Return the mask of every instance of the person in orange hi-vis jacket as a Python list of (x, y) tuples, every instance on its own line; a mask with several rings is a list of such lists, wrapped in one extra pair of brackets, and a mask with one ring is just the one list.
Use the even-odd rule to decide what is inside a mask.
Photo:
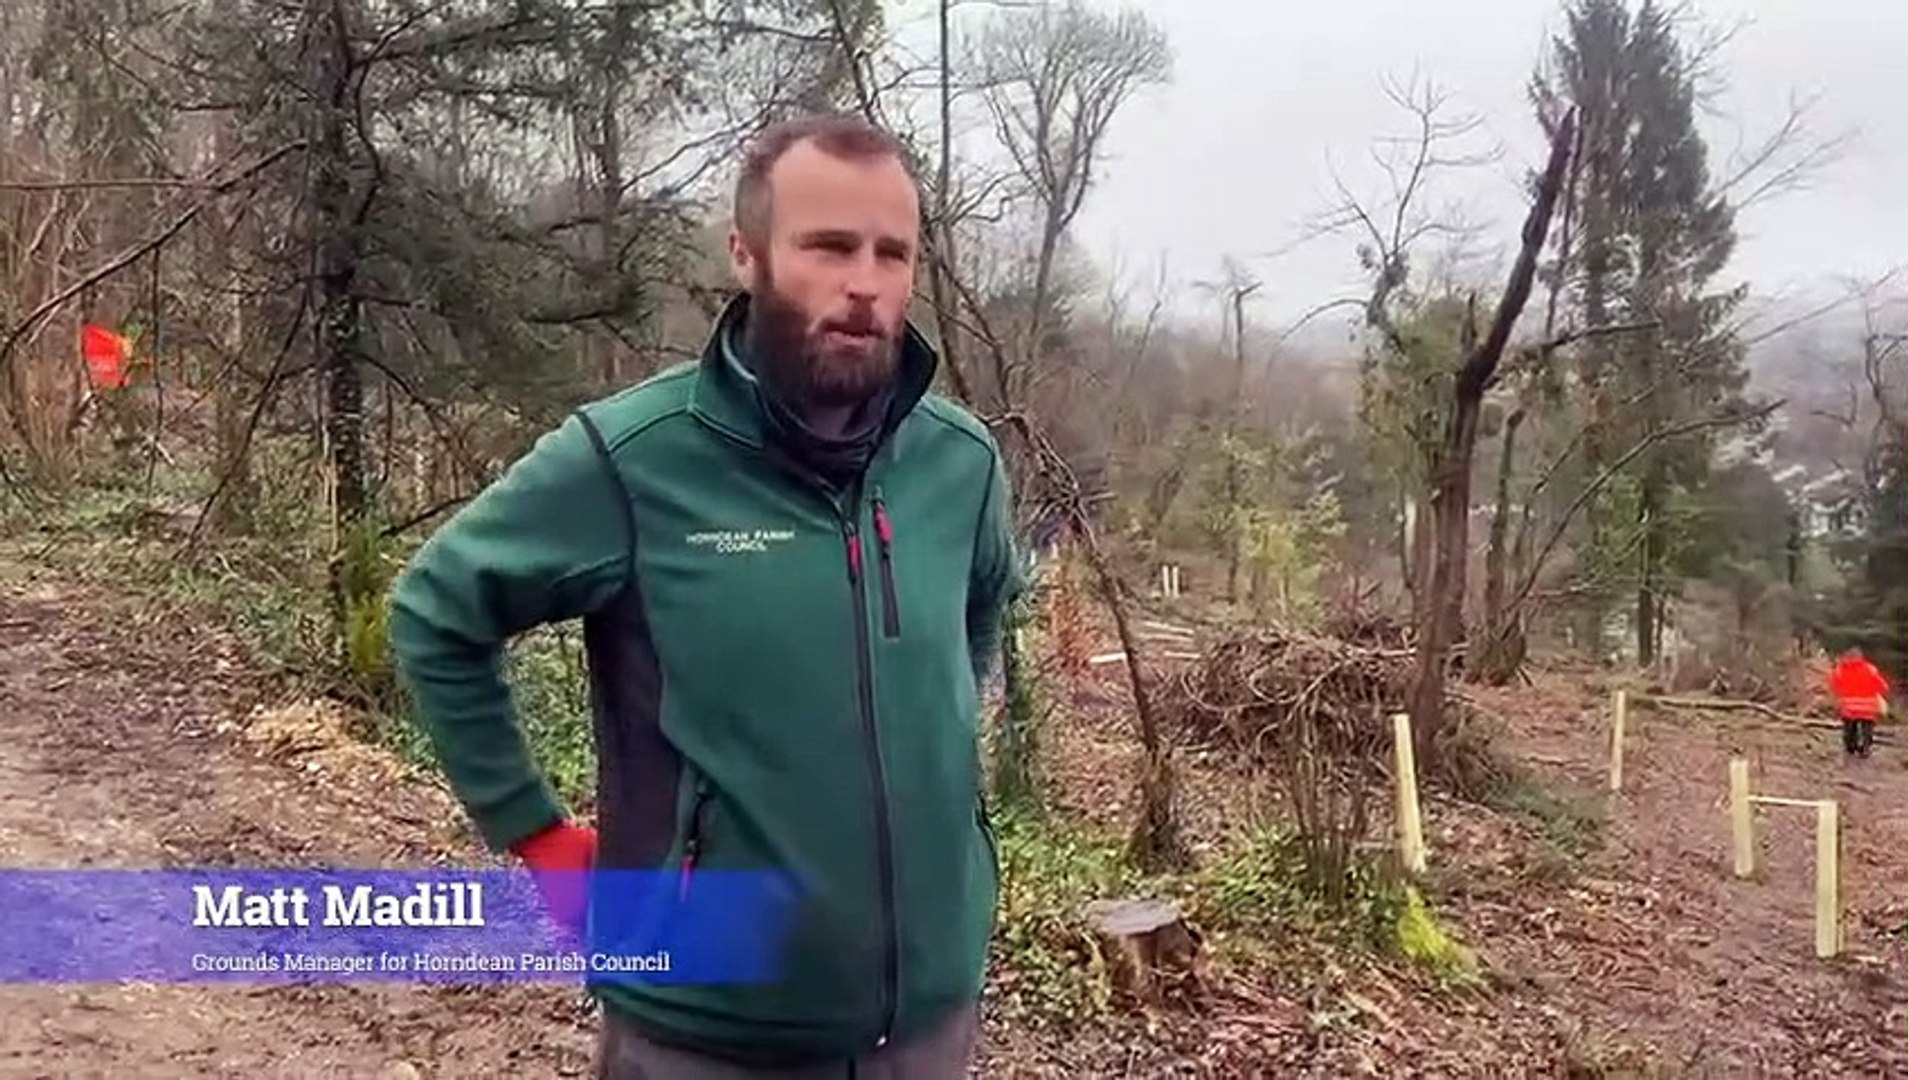
[(1838, 714), (1843, 726), (1844, 746), (1847, 754), (1867, 757), (1872, 746), (1875, 723), (1886, 713), (1889, 684), (1877, 667), (1858, 649), (1851, 648), (1843, 654), (1830, 675), (1829, 688), (1836, 701)]

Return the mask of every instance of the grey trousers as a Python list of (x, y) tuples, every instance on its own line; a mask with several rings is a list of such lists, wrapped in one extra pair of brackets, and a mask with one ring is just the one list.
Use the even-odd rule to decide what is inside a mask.
[(611, 1010), (604, 1010), (594, 1074), (596, 1080), (967, 1080), (979, 1033), (979, 1006), (970, 1005), (952, 1013), (934, 1027), (907, 1041), (895, 1041), (853, 1059), (792, 1067), (753, 1067), (658, 1044), (640, 1034)]

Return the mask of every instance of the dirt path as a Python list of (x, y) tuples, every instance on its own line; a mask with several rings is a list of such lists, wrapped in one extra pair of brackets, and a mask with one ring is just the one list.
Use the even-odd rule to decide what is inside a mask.
[[(1623, 792), (1608, 795), (1609, 702), (1596, 674), (1577, 673), (1502, 692), (1467, 686), (1487, 714), (1504, 722), (1509, 757), (1531, 764), (1551, 798), (1566, 792), (1565, 802), (1537, 813), (1459, 805), (1429, 794), (1425, 812), (1435, 888), (1444, 917), (1488, 960), (1498, 992), (1481, 1001), (1372, 993), (1399, 1022), (1397, 1047), (1371, 1047), (1366, 1029), (1329, 1047), (1371, 1050), (1384, 1067), (1448, 1075), (1815, 1076), (1908, 1076), (1908, 728), (1898, 721), (1869, 760), (1844, 761), (1838, 731), (1769, 724), (1741, 713), (1633, 711)], [(1841, 801), (1843, 821), (1843, 956), (1828, 962), (1814, 956), (1814, 811), (1770, 806), (1756, 815), (1758, 874), (1746, 882), (1732, 874), (1727, 796), (1728, 760), (1738, 753), (1751, 759), (1752, 787), (1760, 794)], [(1068, 729), (1056, 777), (1069, 806), (1112, 825), (1125, 818), (1136, 751), (1117, 687), (1078, 698), (1088, 719)], [(1202, 835), (1212, 835), (1237, 799), (1244, 775), (1188, 754), (1181, 809)], [(1322, 1042), (1313, 1039), (1310, 1062), (1323, 1060)]]
[[(465, 864), (483, 858), (461, 811), (441, 788), (401, 777), (388, 755), (351, 742), (308, 741), (300, 731), (270, 733), (247, 719), (268, 700), (231, 639), (62, 580), (36, 581), (0, 556), (0, 866), (41, 868), (341, 865), (357, 868)], [(448, 988), (368, 984), (300, 987), (0, 986), (0, 1079), (71, 1077), (555, 1077), (588, 1075), (595, 1025), (594, 1008), (580, 993), (557, 987)], [(1078, 1075), (1074, 1070), (1030, 1064), (1042, 1047), (1005, 1037), (992, 1017), (974, 1075), (1006, 1078)]]
[[(1655, 1068), (1655, 1075), (1908, 1075), (1908, 969), (1900, 933), (1908, 905), (1908, 737), (1898, 734), (1868, 762), (1843, 763), (1832, 732), (1780, 732), (1696, 715), (1639, 714), (1624, 793), (1610, 804), (1604, 850), (1555, 883), (1534, 882), (1519, 843), (1497, 842), (1505, 821), (1429, 812), (1428, 825), (1463, 885), (1452, 914), (1511, 984), (1489, 1002), (1387, 1001), (1397, 1017), (1342, 1048), (1445, 1075), (1499, 1075), (1563, 1058), (1621, 1073)], [(144, 618), (131, 604), (65, 584), (0, 578), (0, 866), (414, 865), (471, 860), (478, 851), (452, 801), (435, 787), (396, 778), (386, 757), (368, 750), (264, 752), (241, 736), (261, 693), (231, 642), (193, 625)], [(0, 987), (0, 1077), (341, 1076), (584, 1076), (594, 1020), (581, 995), (556, 988), (363, 987)], [(1188, 1058), (1212, 1061), (1191, 1075), (1240, 1075), (1241, 1061), (1321, 1064), (1322, 1037), (1301, 1001), (1266, 1000), (1249, 1011), (1255, 1049), (1220, 1056), (1217, 1024), (1175, 1050), (1146, 1039), (1119, 1047), (1052, 1046), (993, 1028), (979, 1076), (1180, 1075)], [(1811, 955), (1812, 825), (1808, 812), (1772, 810), (1760, 816), (1760, 881), (1736, 882), (1727, 868), (1726, 760), (1733, 751), (1751, 754), (1759, 791), (1844, 800), (1848, 957), (1825, 965)], [(1549, 695), (1521, 692), (1503, 706), (1525, 754), (1553, 773), (1593, 787), (1603, 779), (1607, 735), (1599, 703), (1576, 685)]]
[[(139, 624), (128, 606), (63, 588), (8, 582), (0, 593), (0, 865), (129, 867), (335, 863), (362, 866), (422, 865), (445, 856), (468, 860), (476, 848), (457, 833), (461, 817), (441, 794), (419, 785), (394, 785), (374, 769), (342, 769), (311, 760), (295, 767), (252, 754), (231, 729), (257, 699), (232, 649), (213, 635), (178, 623)], [(559, 988), (518, 987), (472, 990), (369, 985), (310, 987), (0, 987), (0, 1077), (160, 1077), (222, 1075), (309, 1077), (584, 1075), (593, 1023), (578, 994)]]
[[(1559, 896), (1484, 896), (1475, 911), (1495, 952), (1595, 1030), (1598, 1053), (1627, 1064), (1648, 1061), (1677, 1075), (1908, 1075), (1908, 972), (1901, 931), (1908, 906), (1908, 739), (1897, 732), (1866, 761), (1844, 761), (1837, 732), (1748, 722), (1739, 715), (1648, 710), (1632, 713), (1623, 792), (1606, 800), (1608, 845)], [(1822, 962), (1813, 953), (1815, 814), (1811, 808), (1771, 807), (1756, 812), (1757, 876), (1745, 882), (1732, 876), (1727, 808), (1728, 760), (1738, 753), (1750, 758), (1756, 793), (1808, 799), (1835, 798), (1842, 806), (1844, 957)], [(1531, 694), (1521, 694), (1525, 707), (1513, 725), (1528, 752), (1593, 791), (1607, 780), (1609, 720), (1601, 700), (1582, 698), (1531, 708)]]

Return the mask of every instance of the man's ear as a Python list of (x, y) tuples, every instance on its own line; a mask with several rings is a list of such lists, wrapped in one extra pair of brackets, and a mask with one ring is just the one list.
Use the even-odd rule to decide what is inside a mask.
[(741, 290), (751, 294), (755, 292), (760, 271), (759, 263), (749, 245), (738, 229), (732, 227), (728, 233), (727, 244), (732, 274)]

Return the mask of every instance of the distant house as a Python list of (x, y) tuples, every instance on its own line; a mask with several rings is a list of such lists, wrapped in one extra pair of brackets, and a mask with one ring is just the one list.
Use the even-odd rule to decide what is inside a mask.
[(1807, 539), (1859, 530), (1863, 524), (1861, 483), (1848, 469), (1837, 469), (1829, 473), (1791, 486), (1788, 482), (1783, 485), (1800, 513), (1802, 535)]
[(1784, 492), (1795, 511), (1802, 540), (1811, 540), (1861, 529), (1863, 521), (1863, 492), (1860, 478), (1842, 467), (1816, 476), (1810, 476), (1808, 465), (1797, 463), (1780, 466), (1765, 462), (1770, 471), (1770, 479)]

